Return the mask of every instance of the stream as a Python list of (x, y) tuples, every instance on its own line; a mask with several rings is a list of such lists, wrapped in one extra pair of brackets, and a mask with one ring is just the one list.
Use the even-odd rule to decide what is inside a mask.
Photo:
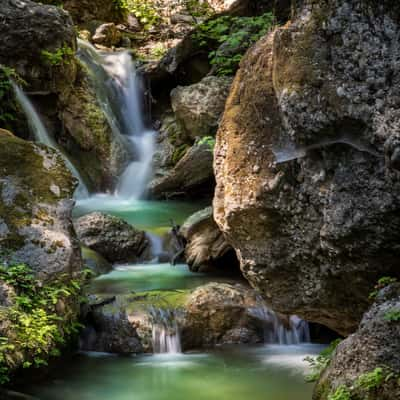
[[(180, 353), (179, 327), (174, 317), (174, 311), (155, 311), (161, 323), (153, 326), (153, 340), (157, 339), (158, 345), (153, 347), (163, 354), (120, 356), (104, 353), (78, 352), (60, 368), (53, 369), (44, 381), (27, 384), (23, 391), (42, 400), (179, 400), (183, 399), (200, 400), (249, 400), (310, 400), (312, 392), (312, 385), (305, 383), (304, 377), (307, 367), (304, 357), (318, 354), (321, 350), (321, 345), (300, 342), (305, 338), (309, 339), (308, 324), (295, 317), (296, 329), (285, 330), (274, 313), (266, 315), (274, 325), (273, 343), (298, 343), (290, 345), (265, 344), (254, 346), (222, 346), (206, 351)], [(75, 218), (97, 210), (117, 216), (159, 240), (171, 228), (171, 222), (181, 225), (187, 217), (206, 206), (207, 202), (152, 201), (145, 200), (146, 186), (152, 174), (151, 168), (154, 149), (154, 132), (146, 128), (141, 107), (140, 83), (135, 73), (131, 58), (127, 53), (103, 54), (97, 52), (90, 44), (80, 41), (80, 59), (91, 72), (101, 104), (115, 135), (127, 135), (138, 157), (128, 165), (113, 193), (88, 195), (78, 190), (76, 197)], [(97, 278), (92, 282), (89, 293), (115, 296), (147, 291), (194, 289), (209, 282), (237, 282), (230, 278), (191, 273), (185, 264), (173, 266), (166, 263), (152, 263), (114, 265), (112, 272)], [(30, 106), (25, 108), (27, 115), (37, 129), (36, 140), (45, 144), (53, 142), (43, 127), (35, 110)], [(166, 321), (172, 319), (173, 335), (167, 333)], [(75, 176), (81, 181), (79, 173), (71, 167)], [(29, 105), (28, 99), (21, 94), (20, 98)]]

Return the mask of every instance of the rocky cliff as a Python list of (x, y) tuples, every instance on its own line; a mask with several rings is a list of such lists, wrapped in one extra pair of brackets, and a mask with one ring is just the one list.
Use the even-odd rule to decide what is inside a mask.
[(330, 0), (325, 2), (305, 1), (297, 10), (295, 18), (260, 41), (248, 52), (235, 79), (217, 137), (214, 166), (217, 180), (214, 208), (216, 221), (239, 256), (243, 273), (252, 284), (263, 292), (275, 310), (286, 313), (296, 313), (309, 320), (321, 323), (343, 334), (353, 333), (368, 305), (368, 294), (378, 278), (385, 275), (398, 275), (400, 212), (400, 186), (398, 160), (400, 152), (398, 131), (399, 101), (399, 10), (391, 1), (379, 2)]

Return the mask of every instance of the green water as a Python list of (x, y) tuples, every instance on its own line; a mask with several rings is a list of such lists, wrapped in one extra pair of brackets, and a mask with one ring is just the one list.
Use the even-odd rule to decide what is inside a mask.
[(210, 275), (190, 272), (187, 265), (184, 264), (173, 266), (169, 264), (141, 264), (139, 265), (133, 265), (119, 266), (113, 271), (107, 275), (103, 275), (94, 280), (89, 289), (91, 293), (113, 295), (151, 290), (191, 289), (207, 283), (211, 280), (221, 282), (229, 282), (229, 279), (220, 277), (210, 277)]
[(43, 400), (253, 400), (311, 400), (312, 386), (303, 382), (304, 367), (303, 358), (307, 355), (315, 354), (320, 348), (314, 345), (294, 346), (244, 347), (237, 346), (220, 349), (207, 353), (176, 355), (160, 355), (129, 357), (125, 358), (100, 354), (80, 354), (60, 371), (56, 372), (46, 384), (28, 387), (26, 392), (37, 396)]
[(99, 211), (111, 214), (122, 218), (139, 229), (153, 231), (162, 233), (171, 228), (171, 220), (178, 224), (182, 224), (184, 220), (195, 212), (207, 206), (207, 204), (201, 203), (191, 203), (175, 201), (122, 200), (108, 195), (97, 195), (86, 199), (78, 201), (74, 211), (74, 216), (78, 217), (94, 211)]
[[(28, 385), (22, 389), (25, 393), (33, 395), (42, 400), (310, 400), (312, 396), (312, 385), (304, 383), (304, 375), (307, 367), (304, 358), (319, 353), (321, 349), (319, 345), (306, 344), (297, 346), (233, 346), (217, 348), (208, 352), (184, 354), (144, 355), (125, 357), (99, 353), (79, 353), (60, 368), (53, 370), (51, 375), (44, 381)], [(136, 265), (116, 266), (113, 271), (94, 280), (89, 290), (93, 293), (102, 294), (126, 294), (151, 290), (191, 289), (211, 281), (227, 281), (226, 279), (191, 273), (185, 265), (170, 266), (169, 264), (142, 264)], [(119, 216), (141, 229), (151, 230), (158, 232), (170, 227), (170, 218), (178, 223), (203, 206), (172, 202), (142, 202), (126, 203), (106, 197), (97, 196), (88, 200), (79, 202), (75, 211), (75, 217), (96, 210)]]

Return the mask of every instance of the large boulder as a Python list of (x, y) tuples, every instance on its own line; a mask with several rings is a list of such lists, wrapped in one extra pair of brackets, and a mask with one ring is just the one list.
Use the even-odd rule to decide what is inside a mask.
[(391, 400), (400, 398), (400, 386), (398, 380), (400, 373), (400, 285), (396, 284), (381, 291), (376, 302), (364, 316), (358, 329), (355, 333), (339, 344), (329, 366), (323, 373), (316, 387), (314, 394), (314, 400), (326, 400), (329, 395), (341, 390), (347, 390), (355, 398), (374, 400)]
[(224, 267), (231, 269), (235, 272), (236, 265), (219, 265), (224, 263), (224, 259), (228, 254), (233, 252), (233, 249), (225, 239), (219, 228), (214, 221), (212, 207), (207, 208), (197, 212), (191, 216), (185, 221), (180, 230), (180, 234), (184, 237), (186, 242), (185, 257), (187, 263), (192, 271), (197, 272), (209, 272)]
[(188, 136), (193, 140), (199, 137), (215, 135), (221, 117), (224, 110), (225, 104), (232, 81), (230, 77), (222, 77), (208, 76), (198, 83), (186, 87), (179, 86), (171, 92), (171, 102), (178, 121), (182, 124)]
[(185, 315), (182, 328), (182, 335), (183, 347), (187, 349), (203, 347), (211, 347), (219, 344), (238, 343), (255, 343), (264, 341), (264, 331), (263, 322), (250, 311), (260, 305), (254, 291), (248, 287), (240, 284), (235, 285), (219, 283), (210, 283), (196, 289), (191, 295), (185, 305)]
[(137, 261), (144, 252), (148, 245), (148, 241), (144, 232), (138, 230), (120, 218), (98, 212), (93, 212), (76, 220), (74, 224), (76, 232), (82, 244), (102, 255), (108, 261), (112, 263), (120, 263), (133, 262)]
[(66, 167), (62, 158), (56, 151), (40, 145), (35, 145), (15, 137), (6, 131), (0, 129), (0, 254), (3, 261), (24, 263), (28, 265), (37, 273), (38, 277), (44, 280), (49, 280), (63, 275), (72, 276), (81, 269), (81, 255), (79, 245), (74, 232), (71, 217), (74, 204), (72, 198), (76, 183)]
[(0, 64), (15, 68), (18, 73), (29, 85), (29, 90), (40, 93), (58, 93), (66, 90), (75, 79), (76, 71), (76, 64), (73, 58), (73, 54), (76, 48), (75, 30), (69, 14), (60, 7), (41, 5), (29, 0), (2, 0), (0, 10), (0, 35), (2, 39), (0, 43)]
[(208, 142), (203, 143), (197, 143), (191, 147), (179, 161), (175, 167), (164, 176), (157, 178), (150, 182), (148, 189), (151, 196), (155, 198), (164, 198), (183, 197), (192, 198), (200, 196), (206, 197), (212, 195), (214, 184), (214, 176), (212, 164), (213, 160), (213, 149)]
[(345, 335), (354, 331), (368, 305), (368, 294), (379, 277), (387, 275), (399, 276), (398, 261), (400, 254), (400, 175), (395, 168), (399, 151), (398, 126), (400, 111), (397, 59), (400, 55), (399, 8), (390, 1), (366, 4), (362, 1), (332, 0), (319, 3), (308, 1), (297, 11), (297, 18), (260, 40), (245, 56), (234, 82), (217, 139), (214, 164), (217, 182), (214, 204), (214, 216), (220, 228), (238, 253), (243, 273), (253, 286), (259, 289), (278, 312), (298, 314), (306, 319), (323, 324)]

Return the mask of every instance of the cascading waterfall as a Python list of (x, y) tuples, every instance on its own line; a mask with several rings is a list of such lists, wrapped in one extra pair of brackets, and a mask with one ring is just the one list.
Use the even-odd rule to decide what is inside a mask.
[(182, 352), (179, 328), (177, 318), (176, 311), (172, 310), (167, 310), (156, 308), (151, 308), (150, 313), (152, 320), (152, 344), (154, 353), (162, 353), (177, 354)]
[(89, 195), (88, 190), (81, 176), (78, 171), (66, 155), (60, 148), (51, 136), (45, 127), (38, 113), (29, 99), (20, 87), (16, 83), (12, 82), (13, 87), (15, 94), (17, 100), (26, 115), (28, 123), (34, 136), (36, 142), (43, 144), (56, 150), (61, 154), (67, 167), (71, 172), (74, 177), (78, 180), (79, 184), (75, 192), (76, 199), (87, 198)]
[(121, 199), (134, 200), (141, 198), (145, 192), (146, 185), (151, 175), (152, 160), (155, 148), (155, 132), (146, 129), (143, 118), (143, 112), (141, 108), (140, 93), (141, 93), (140, 80), (136, 73), (130, 52), (120, 52), (103, 54), (99, 52), (89, 43), (79, 40), (79, 58), (87, 67), (91, 73), (103, 110), (112, 129), (114, 135), (125, 135), (129, 138), (135, 158), (127, 167), (121, 176), (114, 196)]
[(292, 345), (303, 343), (310, 343), (310, 333), (309, 326), (307, 322), (294, 315), (289, 317), (287, 321), (283, 322), (273, 310), (269, 309), (260, 299), (260, 305), (250, 310), (251, 313), (262, 321), (263, 321), (264, 331), (264, 342), (269, 344)]

